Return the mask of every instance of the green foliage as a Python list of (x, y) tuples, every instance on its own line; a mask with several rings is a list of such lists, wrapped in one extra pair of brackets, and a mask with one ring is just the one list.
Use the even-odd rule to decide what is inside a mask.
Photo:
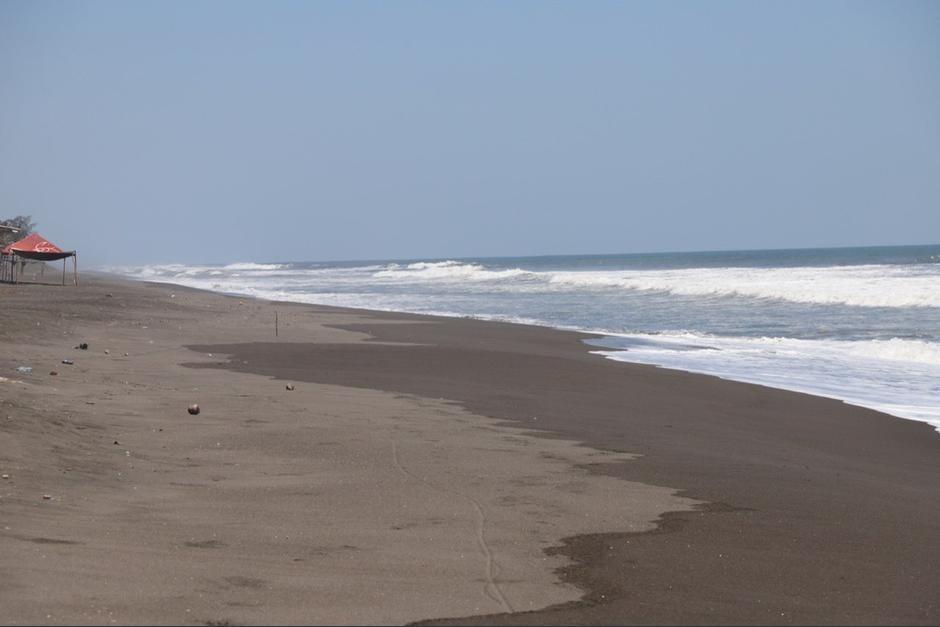
[(0, 225), (10, 226), (19, 229), (16, 233), (4, 229), (0, 229), (0, 246), (4, 246), (8, 244), (19, 240), (32, 233), (36, 225), (32, 220), (32, 216), (28, 215), (18, 215), (18, 216), (0, 221)]

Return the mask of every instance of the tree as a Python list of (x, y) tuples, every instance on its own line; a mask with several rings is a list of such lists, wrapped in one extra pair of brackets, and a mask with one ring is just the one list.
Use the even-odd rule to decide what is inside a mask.
[(0, 225), (9, 226), (18, 229), (15, 233), (4, 229), (0, 229), (0, 245), (6, 245), (21, 239), (32, 233), (36, 225), (32, 220), (32, 215), (18, 215), (18, 216), (0, 221)]

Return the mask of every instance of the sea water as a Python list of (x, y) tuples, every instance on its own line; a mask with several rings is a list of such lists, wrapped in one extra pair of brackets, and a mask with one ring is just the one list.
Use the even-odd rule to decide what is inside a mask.
[(228, 293), (299, 302), (510, 321), (595, 332), (605, 337), (590, 341), (594, 350), (614, 360), (645, 363), (830, 397), (940, 427), (940, 245), (928, 246), (456, 259), (426, 259), (349, 262), (288, 262), (193, 265), (170, 264), (111, 269), (138, 279), (173, 283)]

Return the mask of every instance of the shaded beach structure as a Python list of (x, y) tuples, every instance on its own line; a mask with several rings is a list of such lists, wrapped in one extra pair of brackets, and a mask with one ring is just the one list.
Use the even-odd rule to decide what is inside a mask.
[(22, 263), (26, 260), (33, 260), (43, 262), (63, 260), (62, 285), (66, 285), (66, 264), (68, 257), (73, 259), (73, 284), (78, 286), (77, 259), (77, 251), (67, 251), (60, 248), (37, 233), (33, 233), (7, 246), (0, 250), (0, 281), (13, 283), (17, 283), (20, 277), (17, 268), (18, 262), (22, 268)]

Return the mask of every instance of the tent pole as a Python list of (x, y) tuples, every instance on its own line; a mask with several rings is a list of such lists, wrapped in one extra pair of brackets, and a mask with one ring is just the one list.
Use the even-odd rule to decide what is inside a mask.
[(75, 286), (78, 286), (79, 282), (78, 283), (77, 261), (77, 254), (76, 252), (73, 256), (74, 283)]
[(63, 258), (63, 264), (62, 279), (62, 283), (63, 287), (65, 285), (66, 269), (66, 258)]

